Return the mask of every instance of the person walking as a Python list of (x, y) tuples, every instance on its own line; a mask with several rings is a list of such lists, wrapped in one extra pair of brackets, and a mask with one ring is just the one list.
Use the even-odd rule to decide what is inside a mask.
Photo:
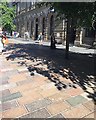
[(0, 54), (2, 54), (4, 48), (3, 45), (2, 40), (2, 36), (0, 36)]
[(27, 30), (24, 34), (24, 39), (27, 40), (29, 39), (29, 32)]
[(8, 46), (8, 38), (6, 37), (6, 33), (5, 33), (1, 35), (3, 36), (2, 37), (1, 41), (3, 45), (3, 47), (4, 49), (7, 44)]
[(51, 44), (50, 48), (52, 49), (56, 49), (56, 44), (55, 46), (56, 42), (55, 37), (53, 32), (51, 35)]
[(38, 41), (41, 41), (41, 34), (39, 34), (38, 37)]

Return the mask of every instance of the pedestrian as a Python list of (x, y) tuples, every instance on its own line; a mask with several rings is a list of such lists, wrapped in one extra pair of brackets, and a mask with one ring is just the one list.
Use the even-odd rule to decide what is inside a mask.
[(4, 46), (3, 48), (2, 37), (3, 36), (0, 36), (0, 54), (2, 54)]
[(1, 39), (3, 46), (4, 49), (6, 47), (4, 46), (8, 44), (8, 38), (6, 37), (6, 33), (5, 33), (3, 34), (2, 35), (2, 41)]
[(38, 41), (41, 41), (41, 32), (38, 36)]
[(50, 48), (53, 49), (57, 48), (56, 47), (56, 44), (55, 46), (56, 42), (55, 37), (53, 32), (51, 35), (51, 44)]
[(16, 36), (17, 32), (14, 32), (14, 37), (16, 40)]
[(45, 40), (44, 39), (44, 36), (41, 32), (41, 41)]
[(17, 32), (16, 37), (17, 39), (19, 36), (19, 32)]
[(40, 44), (42, 44), (43, 40), (43, 35), (44, 34), (40, 33)]
[(27, 30), (24, 34), (25, 41), (26, 40), (28, 40), (29, 36), (29, 32)]

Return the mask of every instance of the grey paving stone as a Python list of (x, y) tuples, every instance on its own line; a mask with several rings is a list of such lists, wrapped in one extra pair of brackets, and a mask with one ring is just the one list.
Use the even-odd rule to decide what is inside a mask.
[(67, 100), (66, 100), (70, 105), (75, 106), (84, 102), (88, 100), (86, 99), (82, 96), (78, 95), (79, 96), (72, 97)]
[(24, 116), (21, 117), (23, 118), (46, 118), (50, 117), (50, 115), (46, 109), (44, 108), (42, 109), (41, 109), (31, 113)]
[(18, 107), (18, 105), (16, 101), (9, 101), (11, 102), (7, 102), (0, 104), (0, 112), (13, 108)]
[(14, 93), (5, 97), (2, 99), (0, 100), (3, 102), (9, 101), (23, 96), (21, 94), (20, 92), (15, 92), (17, 93)]
[(52, 101), (48, 99), (44, 99), (40, 100), (33, 102), (30, 104), (25, 105), (28, 110), (29, 111), (33, 112), (35, 110), (39, 109), (48, 105), (52, 103)]
[(63, 118), (63, 120), (65, 120), (64, 116), (60, 113), (61, 114), (58, 114), (54, 116), (50, 117), (53, 118)]

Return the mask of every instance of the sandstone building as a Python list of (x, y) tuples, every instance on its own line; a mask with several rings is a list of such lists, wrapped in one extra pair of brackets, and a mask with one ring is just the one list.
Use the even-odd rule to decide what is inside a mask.
[[(53, 31), (54, 31), (55, 35), (55, 37), (58, 43), (63, 43), (64, 45), (66, 38), (66, 20), (61, 20), (60, 17), (57, 17), (57, 13), (53, 10), (55, 9), (50, 9), (50, 6), (46, 6), (44, 5), (40, 7), (37, 6), (36, 3), (32, 2), (17, 2), (16, 7), (16, 20), (17, 32), (19, 32), (20, 36), (20, 37), (24, 37), (24, 32), (28, 31), (31, 39), (33, 40), (37, 40), (38, 35), (41, 33), (42, 33), (44, 37), (42, 38), (47, 41), (50, 40), (50, 36)], [(90, 32), (89, 30), (83, 29), (79, 32), (79, 33), (76, 38), (75, 44), (92, 44), (94, 40), (94, 38)]]

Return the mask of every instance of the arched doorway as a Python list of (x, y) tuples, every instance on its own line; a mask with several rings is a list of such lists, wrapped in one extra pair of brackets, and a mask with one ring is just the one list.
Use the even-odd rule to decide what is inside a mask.
[(54, 29), (53, 24), (53, 14), (50, 19), (50, 36), (53, 32), (54, 30), (53, 27)]
[(35, 40), (37, 40), (38, 36), (38, 18), (36, 18), (35, 30)]

